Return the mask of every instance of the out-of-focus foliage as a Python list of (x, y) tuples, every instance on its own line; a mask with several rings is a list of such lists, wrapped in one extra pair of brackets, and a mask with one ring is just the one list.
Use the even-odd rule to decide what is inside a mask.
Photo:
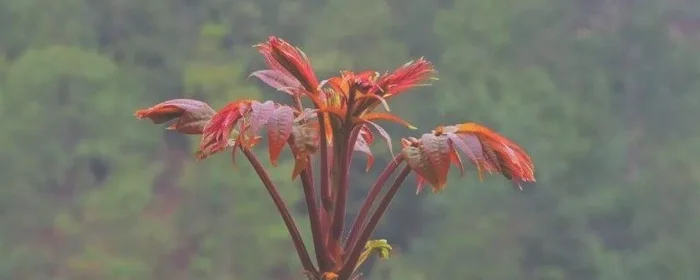
[[(399, 195), (374, 238), (391, 240), (393, 258), (365, 267), (366, 279), (450, 279), (615, 280), (698, 279), (700, 275), (700, 162), (700, 127), (700, 5), (697, 1), (483, 0), (416, 1), (264, 0), (170, 1), (0, 0), (0, 210), (0, 278), (20, 280), (49, 279), (213, 279), (302, 279), (301, 269), (284, 226), (266, 192), (243, 159), (231, 168), (226, 154), (196, 163), (192, 140), (132, 119), (134, 109), (177, 97), (206, 99), (217, 109), (233, 98), (287, 98), (246, 77), (263, 64), (252, 45), (274, 33), (302, 47), (319, 71), (386, 69), (422, 55), (436, 63), (440, 79), (434, 86), (395, 100), (391, 109), (421, 129), (469, 120), (484, 124), (513, 139), (530, 152), (537, 168), (537, 186), (532, 191), (516, 192), (498, 177), (476, 185), (476, 175), (452, 182), (442, 195), (416, 194), (410, 182)], [(300, 223), (307, 223), (298, 183), (288, 181), (293, 162), (284, 160), (272, 173)], [(357, 189), (372, 184), (364, 177), (364, 158), (360, 155), (352, 176)], [(377, 159), (371, 172), (376, 175), (390, 154), (378, 147), (373, 150)], [(398, 127), (386, 127), (401, 136), (408, 131)]]

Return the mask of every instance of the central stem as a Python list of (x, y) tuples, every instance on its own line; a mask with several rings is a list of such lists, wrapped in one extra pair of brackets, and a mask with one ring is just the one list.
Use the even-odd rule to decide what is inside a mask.
[(339, 131), (333, 134), (340, 136), (334, 147), (334, 173), (337, 177), (335, 181), (337, 188), (337, 193), (335, 194), (334, 209), (329, 240), (329, 249), (333, 250), (332, 254), (336, 260), (336, 264), (342, 262), (343, 255), (341, 241), (344, 226), (346, 210), (347, 196), (349, 185), (349, 179), (348, 181), (350, 162), (350, 155), (355, 142), (359, 133), (360, 126), (354, 126), (352, 118), (357, 91), (356, 87), (353, 83), (349, 88), (349, 95), (347, 100), (346, 113)]

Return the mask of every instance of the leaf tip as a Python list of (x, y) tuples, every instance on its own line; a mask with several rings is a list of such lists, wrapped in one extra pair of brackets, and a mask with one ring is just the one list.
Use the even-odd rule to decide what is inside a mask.
[(148, 111), (148, 109), (141, 109), (134, 112), (133, 116), (140, 120), (141, 119), (145, 118), (146, 115)]

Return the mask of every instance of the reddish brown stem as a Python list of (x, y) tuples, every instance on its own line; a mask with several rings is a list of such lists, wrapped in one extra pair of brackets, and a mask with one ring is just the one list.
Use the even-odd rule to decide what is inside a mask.
[(321, 187), (320, 185), (321, 193), (321, 202), (326, 213), (330, 213), (332, 209), (332, 196), (330, 184), (330, 169), (329, 162), (328, 143), (326, 135), (325, 118), (322, 112), (317, 112), (318, 116), (320, 137), (320, 169)]
[(386, 194), (384, 195), (377, 208), (372, 215), (365, 228), (363, 229), (357, 242), (352, 248), (350, 253), (338, 275), (338, 279), (348, 279), (351, 275), (357, 263), (366, 243), (382, 217), (385, 213), (390, 203), (411, 171), (410, 166), (405, 166), (397, 177), (393, 182)]
[(324, 271), (327, 270), (328, 262), (324, 253), (326, 250), (325, 244), (323, 241), (323, 231), (320, 222), (320, 214), (317, 202), (311, 169), (310, 158), (309, 163), (304, 171), (301, 172), (300, 176), (303, 187), (308, 214), (311, 227), (312, 237), (314, 245), (314, 249), (320, 271)]
[(241, 149), (260, 178), (272, 199), (280, 214), (286, 226), (293, 241), (294, 245), (304, 269), (309, 272), (315, 275), (319, 274), (318, 270), (315, 268), (294, 220), (285, 203), (263, 166), (253, 152), (248, 147), (242, 147)]
[(403, 157), (400, 155), (394, 158), (385, 168), (379, 176), (370, 190), (353, 223), (346, 242), (345, 247), (346, 251), (354, 247), (356, 244), (359, 232), (363, 227), (369, 211), (377, 198), (386, 182), (397, 168), (399, 164), (403, 161)]
[(335, 173), (338, 177), (336, 183), (337, 188), (335, 196), (333, 217), (330, 232), (329, 242), (332, 242), (332, 247), (330, 249), (334, 250), (335, 256), (340, 262), (341, 258), (341, 240), (344, 227), (348, 191), (349, 187), (349, 182), (348, 178), (351, 159), (350, 158), (350, 153), (353, 150), (348, 146), (356, 141), (359, 134), (359, 127), (355, 127), (352, 121), (354, 105), (356, 94), (356, 87), (351, 85), (349, 91), (349, 96), (347, 101), (346, 114), (342, 124), (341, 131), (336, 135), (342, 135), (342, 139), (337, 139), (335, 152), (334, 156), (336, 156), (334, 169)]

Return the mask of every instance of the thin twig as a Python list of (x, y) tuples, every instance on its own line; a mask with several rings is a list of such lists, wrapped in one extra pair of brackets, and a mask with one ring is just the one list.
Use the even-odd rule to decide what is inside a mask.
[(403, 160), (403, 156), (398, 155), (388, 164), (379, 176), (370, 190), (353, 223), (345, 244), (346, 251), (354, 247), (357, 240), (358, 235), (364, 226), (365, 221), (371, 208), (386, 182), (394, 172)]
[(369, 239), (370, 236), (377, 226), (379, 221), (386, 211), (390, 203), (411, 171), (410, 167), (408, 165), (403, 168), (401, 172), (394, 181), (389, 189), (382, 199), (371, 217), (365, 228), (363, 229), (357, 242), (353, 247), (338, 275), (338, 279), (348, 279), (354, 271), (357, 262), (364, 248), (364, 246)]
[(285, 203), (268, 174), (254, 153), (248, 147), (241, 147), (241, 149), (260, 178), (281, 215), (286, 226), (293, 241), (294, 245), (304, 269), (314, 274), (318, 274), (318, 270), (314, 266), (295, 222)]
[(323, 271), (327, 270), (327, 259), (324, 253), (326, 249), (323, 240), (324, 233), (321, 227), (320, 220), (320, 214), (317, 202), (311, 169), (310, 158), (309, 163), (304, 171), (301, 172), (300, 176), (303, 187), (311, 229), (314, 246), (314, 249), (318, 264), (319, 270)]

